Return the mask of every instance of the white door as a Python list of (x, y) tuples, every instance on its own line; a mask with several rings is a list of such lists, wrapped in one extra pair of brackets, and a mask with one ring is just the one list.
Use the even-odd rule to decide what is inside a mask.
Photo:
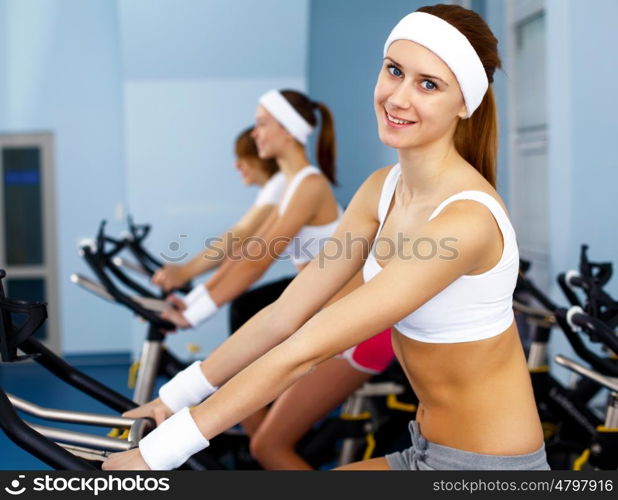
[(59, 348), (58, 316), (59, 306), (58, 302), (55, 235), (56, 231), (54, 195), (53, 156), (53, 138), (51, 134), (17, 134), (0, 136), (0, 267), (6, 270), (8, 276), (5, 280), (7, 296), (17, 299), (46, 301), (48, 305), (48, 321), (35, 336), (44, 342), (48, 347), (57, 352)]
[(548, 144), (547, 79), (545, 50), (546, 38), (544, 0), (509, 0), (507, 7), (508, 36), (507, 45), (507, 65), (506, 69), (509, 86), (510, 192), (511, 215), (517, 234), (521, 257), (532, 262), (531, 277), (544, 291), (549, 288), (549, 265)]

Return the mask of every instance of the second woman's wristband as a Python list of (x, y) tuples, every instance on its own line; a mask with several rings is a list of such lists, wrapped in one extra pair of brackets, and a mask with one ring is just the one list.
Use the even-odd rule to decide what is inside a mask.
[(196, 286), (185, 296), (182, 299), (185, 305), (188, 307), (190, 306), (203, 296), (207, 294), (206, 286), (203, 283)]
[(204, 293), (192, 303), (183, 312), (183, 314), (188, 323), (193, 327), (195, 327), (215, 314), (218, 309), (217, 305), (211, 297), (205, 287), (204, 289)]
[(180, 372), (160, 388), (159, 392), (159, 396), (162, 401), (174, 414), (185, 407), (199, 404), (206, 398), (216, 391), (217, 387), (212, 385), (206, 378), (201, 370), (201, 361), (196, 361), (185, 369)]

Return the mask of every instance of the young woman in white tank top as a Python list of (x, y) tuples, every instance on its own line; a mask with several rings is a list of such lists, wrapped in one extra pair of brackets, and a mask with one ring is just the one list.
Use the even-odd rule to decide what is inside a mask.
[[(398, 150), (399, 165), (375, 171), (356, 193), (333, 237), (344, 242), (348, 236), (374, 242), (372, 258), (361, 245), (319, 267), (315, 261), (289, 286), (279, 300), (248, 322), (235, 336), (262, 339), (262, 346), (240, 356), (218, 351), (199, 366), (201, 384), (223, 386), (197, 407), (179, 411), (139, 444), (141, 448), (111, 457), (104, 468), (170, 468), (208, 444), (208, 440), (264, 405), (326, 359), (392, 324), (394, 349), (420, 401), (416, 422), (411, 422), (412, 446), (403, 452), (349, 465), (346, 469), (547, 469), (541, 428), (525, 359), (510, 307), (518, 266), (515, 235), (503, 204), (495, 190), (496, 113), (491, 82), (499, 63), (496, 39), (478, 14), (454, 5), (436, 5), (405, 16), (393, 30), (384, 47), (384, 61), (376, 85), (374, 103), (381, 141)], [(365, 264), (366, 283), (340, 300), (319, 311), (323, 304)], [(324, 246), (324, 254), (335, 253), (335, 241)]]
[[(213, 276), (204, 284), (199, 285), (183, 300), (174, 300), (176, 308), (170, 308), (162, 315), (182, 328), (194, 327), (212, 317), (222, 305), (237, 298), (256, 282), (278, 257), (289, 256), (299, 272), (319, 251), (321, 246), (332, 234), (341, 216), (341, 211), (330, 185), (335, 182), (335, 155), (334, 128), (331, 113), (325, 105), (313, 102), (305, 95), (292, 90), (278, 91), (274, 90), (262, 95), (256, 114), (256, 123), (252, 133), (261, 159), (275, 159), (285, 180), (284, 192), (276, 210), (268, 217), (248, 244), (240, 246), (234, 254), (228, 257)], [(320, 169), (310, 165), (305, 148), (307, 140), (317, 123), (316, 110), (321, 114), (321, 128), (317, 146)]]

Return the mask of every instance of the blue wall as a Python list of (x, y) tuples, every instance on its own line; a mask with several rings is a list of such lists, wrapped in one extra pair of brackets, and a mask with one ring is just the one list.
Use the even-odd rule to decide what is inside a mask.
[(69, 282), (69, 274), (85, 268), (77, 253), (77, 244), (82, 238), (92, 236), (101, 218), (113, 218), (117, 204), (125, 203), (126, 192), (123, 135), (122, 81), (116, 3), (106, 1), (58, 0), (0, 0), (1, 63), (0, 68), (0, 132), (6, 133), (52, 132), (54, 136), (54, 162), (56, 187), (57, 255), (59, 294), (48, 297), (49, 302), (59, 301), (60, 307), (61, 344), (65, 352), (109, 350), (126, 350), (129, 344), (129, 319), (126, 314), (93, 297)]
[[(618, 58), (615, 51), (618, 46), (618, 32), (615, 28), (615, 23), (618, 19), (618, 3), (614, 0), (596, 0), (593, 5), (584, 2), (570, 0), (564, 5), (555, 5), (556, 15), (567, 18), (567, 34), (566, 47), (561, 49), (570, 55), (569, 64), (562, 75), (555, 75), (554, 81), (550, 81), (549, 96), (556, 88), (565, 84), (566, 91), (571, 93), (563, 104), (571, 115), (565, 117), (570, 129), (564, 136), (555, 136), (556, 148), (563, 148), (572, 155), (570, 162), (566, 164), (571, 170), (570, 198), (571, 204), (570, 218), (571, 234), (571, 254), (569, 262), (576, 263), (573, 259), (573, 247), (585, 242), (590, 244), (590, 257), (599, 260), (612, 260), (618, 256), (618, 236), (615, 230), (615, 216), (618, 212), (618, 162), (614, 153), (618, 136), (616, 121), (618, 114), (618, 102), (615, 93), (618, 88)], [(558, 211), (552, 225), (552, 238), (559, 238), (567, 219), (561, 220)], [(552, 262), (560, 266), (561, 244), (559, 240), (553, 246), (557, 252)], [(618, 282), (615, 278), (610, 288), (613, 293), (618, 294)], [(564, 189), (557, 189), (553, 199), (559, 199)], [(558, 103), (554, 103), (556, 113), (562, 112)], [(560, 185), (560, 178), (554, 178), (556, 185)]]
[(297, 76), (305, 74), (308, 0), (262, 0), (258, 2), (250, 0), (118, 0), (121, 18), (125, 75), (128, 80), (205, 79)]
[(327, 0), (311, 0), (310, 22), (308, 84), (311, 97), (326, 103), (334, 113), (337, 138), (339, 187), (336, 192), (340, 202), (345, 205), (349, 202), (354, 193), (371, 172), (396, 161), (396, 153), (382, 145), (378, 138), (376, 120), (373, 105), (373, 91), (382, 60), (383, 45), (390, 31), (402, 16), (427, 3), (422, 1), (392, 0), (378, 4), (372, 0), (357, 0), (353, 2), (335, 2)]
[[(550, 122), (549, 176), (550, 244), (550, 270), (552, 277), (567, 269), (577, 268), (580, 244), (590, 244), (589, 257), (594, 261), (616, 261), (618, 254), (618, 237), (615, 230), (615, 215), (618, 211), (618, 200), (616, 196), (618, 181), (618, 165), (614, 153), (618, 131), (616, 121), (618, 102), (614, 96), (618, 83), (618, 60), (614, 49), (618, 46), (618, 32), (615, 28), (615, 22), (618, 18), (618, 3), (614, 0), (598, 0), (593, 4), (575, 0), (547, 0), (548, 60), (548, 99)], [(551, 352), (568, 354), (572, 351), (560, 334), (553, 343)], [(607, 287), (614, 297), (618, 294), (618, 281), (615, 276)], [(561, 295), (554, 284), (553, 295), (564, 303)], [(565, 379), (566, 369), (556, 367)]]

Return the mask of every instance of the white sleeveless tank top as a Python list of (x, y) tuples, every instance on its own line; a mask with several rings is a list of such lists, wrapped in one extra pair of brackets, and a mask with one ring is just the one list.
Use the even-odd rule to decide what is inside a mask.
[(280, 201), (285, 190), (286, 180), (284, 174), (279, 171), (272, 175), (270, 179), (259, 189), (254, 205), (254, 206), (271, 205), (277, 205)]
[[(442, 202), (431, 215), (429, 220), (433, 219), (450, 203), (457, 200), (474, 200), (486, 206), (495, 218), (502, 233), (504, 243), (502, 256), (499, 261), (492, 269), (477, 275), (463, 275), (412, 313), (394, 325), (397, 330), (407, 337), (429, 343), (453, 343), (473, 341), (492, 337), (501, 333), (511, 325), (514, 319), (512, 300), (519, 268), (519, 256), (515, 232), (507, 216), (499, 202), (487, 193), (480, 191), (464, 191), (455, 194)], [(378, 207), (379, 228), (376, 234), (376, 240), (382, 229), (401, 172), (399, 163), (391, 169), (384, 182)], [(376, 260), (373, 247), (363, 267), (364, 282), (367, 282), (383, 269)]]
[[(338, 213), (337, 217), (333, 222), (323, 225), (316, 226), (310, 225), (303, 226), (283, 252), (281, 254), (290, 256), (293, 263), (298, 266), (306, 263), (310, 261), (319, 254), (325, 242), (331, 237), (341, 218), (342, 210), (338, 204)], [(302, 181), (309, 175), (323, 175), (322, 171), (318, 168), (314, 166), (307, 166), (299, 171), (290, 182), (278, 207), (278, 211), (280, 215), (284, 213), (293, 195)]]

